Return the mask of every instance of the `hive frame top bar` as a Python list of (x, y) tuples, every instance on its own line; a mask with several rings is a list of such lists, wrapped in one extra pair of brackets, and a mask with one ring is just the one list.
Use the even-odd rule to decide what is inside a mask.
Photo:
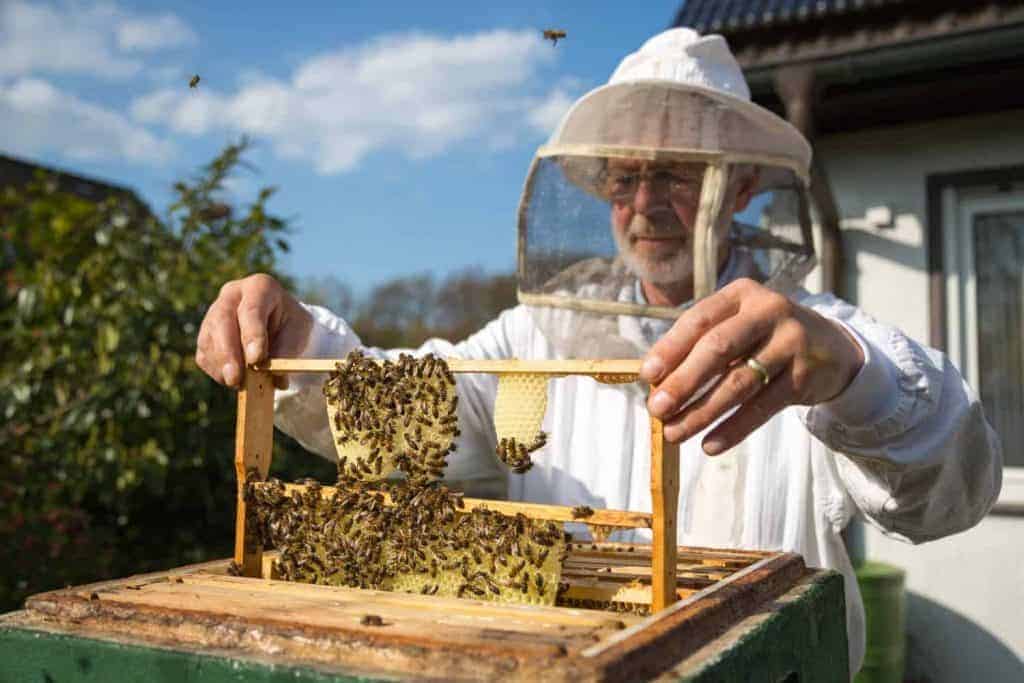
[[(498, 374), (525, 373), (559, 375), (631, 375), (634, 382), (639, 378), (639, 373), (642, 363), (642, 359), (611, 359), (589, 360), (585, 359), (559, 360), (483, 360), (450, 358), (445, 360), (452, 373), (481, 373)], [(312, 359), (273, 358), (257, 365), (254, 369), (271, 373), (332, 372), (343, 359), (322, 358)]]

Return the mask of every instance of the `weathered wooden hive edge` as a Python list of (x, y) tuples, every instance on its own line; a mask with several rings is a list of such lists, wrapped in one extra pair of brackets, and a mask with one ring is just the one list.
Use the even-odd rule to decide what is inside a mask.
[(222, 570), (226, 560), (35, 595), (26, 602), (26, 611), (39, 621), (64, 628), (81, 627), (96, 637), (117, 636), (171, 648), (187, 647), (245, 656), (345, 673), (370, 672), (386, 677), (457, 680), (492, 680), (613, 681), (646, 679), (670, 669), (735, 623), (786, 591), (807, 572), (801, 557), (788, 553), (772, 555), (661, 613), (654, 615), (574, 656), (556, 643), (523, 642), (511, 651), (508, 642), (490, 644), (486, 640), (456, 641), (435, 635), (376, 638), (364, 632), (309, 627), (278, 618), (243, 618), (227, 613), (181, 609), (170, 611), (157, 607), (89, 598), (90, 592), (153, 581), (164, 581), (196, 572)]
[[(802, 578), (811, 573), (799, 554), (784, 553), (763, 560), (706, 590), (692, 596), (618, 634), (584, 653), (595, 681), (647, 680), (668, 670), (769, 601), (783, 594)], [(716, 599), (712, 600), (701, 599), (713, 591)]]
[[(426, 636), (421, 639), (380, 638), (339, 629), (333, 633), (277, 619), (240, 619), (232, 615), (206, 611), (178, 610), (171, 612), (145, 605), (129, 605), (54, 592), (31, 597), (26, 603), (26, 612), (45, 623), (86, 628), (95, 636), (122, 636), (159, 646), (229, 652), (236, 656), (256, 655), (299, 666), (314, 666), (325, 671), (373, 673), (382, 678), (419, 678), (467, 681), (492, 680), (499, 677), (504, 680), (575, 680), (564, 649), (527, 642), (513, 655), (506, 647), (490, 646), (485, 642), (454, 642)], [(416, 675), (416, 672), (430, 672), (429, 676)]]

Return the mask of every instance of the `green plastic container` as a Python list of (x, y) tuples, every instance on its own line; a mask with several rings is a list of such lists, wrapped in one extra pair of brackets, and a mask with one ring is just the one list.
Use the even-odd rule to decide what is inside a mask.
[(905, 572), (901, 568), (882, 563), (869, 561), (860, 566), (856, 572), (866, 614), (866, 651), (863, 667), (855, 678), (855, 683), (901, 683), (904, 671), (905, 643)]

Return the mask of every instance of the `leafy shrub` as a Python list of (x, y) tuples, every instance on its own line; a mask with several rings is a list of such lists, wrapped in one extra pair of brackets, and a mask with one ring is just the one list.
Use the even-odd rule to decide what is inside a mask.
[[(96, 204), (57, 190), (57, 183), (44, 176), (22, 189), (8, 188), (0, 199), (0, 258), (4, 279), (0, 297), (0, 543), (7, 557), (0, 570), (0, 612), (18, 606), (27, 594), (56, 587), (229, 555), (233, 530), (235, 396), (200, 373), (193, 361), (197, 331), (207, 307), (225, 281), (260, 271), (276, 275), (276, 253), (286, 248), (287, 224), (266, 210), (274, 189), (266, 188), (238, 215), (220, 201), (224, 181), (239, 164), (247, 142), (231, 145), (194, 178), (174, 185), (176, 199), (163, 220), (152, 215), (144, 206), (120, 196)], [(292, 469), (323, 474), (326, 463), (293, 455), (297, 447), (280, 437), (277, 470)]]

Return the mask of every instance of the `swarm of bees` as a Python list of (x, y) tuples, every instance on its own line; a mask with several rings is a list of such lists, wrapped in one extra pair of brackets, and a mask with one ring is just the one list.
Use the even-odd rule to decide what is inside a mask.
[[(316, 480), (302, 480), (305, 490), (291, 489), (275, 478), (259, 486), (254, 472), (246, 488), (248, 540), (280, 551), (273, 568), (277, 578), (311, 583), (531, 604), (554, 604), (564, 585), (559, 581), (566, 552), (566, 536), (558, 523), (529, 520), (525, 515), (507, 516), (481, 507), (465, 513), (462, 496), (439, 483), (458, 434), (456, 409), (458, 401), (453, 375), (445, 362), (433, 356), (417, 358), (402, 354), (396, 362), (378, 362), (355, 350), (330, 375), (323, 388), (338, 455), (338, 487), (328, 496)], [(507, 436), (499, 445), (499, 455), (514, 471), (524, 472), (532, 466), (528, 453), (544, 445), (546, 438), (543, 432), (526, 447)], [(396, 471), (405, 474), (404, 481), (387, 478)]]
[(531, 520), (522, 515), (507, 516), (481, 507), (465, 513), (462, 495), (440, 485), (405, 482), (367, 482), (345, 479), (329, 497), (317, 482), (307, 482), (305, 491), (288, 491), (283, 483), (274, 479), (258, 487), (255, 473), (246, 486), (249, 535), (281, 552), (273, 565), (276, 578), (310, 583), (507, 602), (553, 605), (559, 595), (561, 568), (566, 552), (566, 537), (559, 524)]
[(338, 363), (323, 388), (339, 459), (339, 478), (361, 480), (382, 479), (397, 470), (404, 472), (410, 482), (423, 484), (442, 478), (447, 455), (455, 450), (454, 440), (459, 434), (456, 411), (458, 400), (453, 376), (446, 363), (432, 355), (416, 359), (403, 353), (397, 362), (372, 360), (357, 350), (350, 353), (344, 363)]

